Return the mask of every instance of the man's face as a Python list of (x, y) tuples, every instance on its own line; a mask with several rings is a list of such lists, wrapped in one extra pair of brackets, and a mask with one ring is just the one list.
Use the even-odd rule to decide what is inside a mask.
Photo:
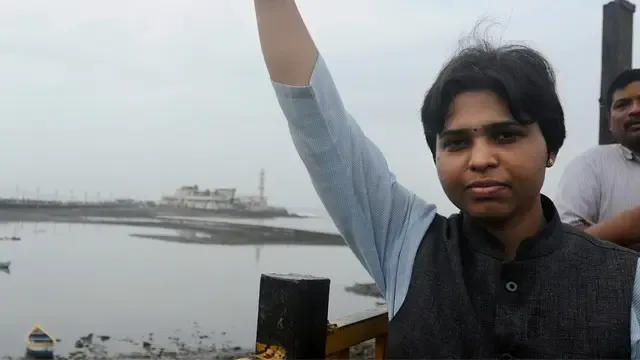
[(445, 124), (444, 130), (438, 137), (436, 164), (440, 181), (447, 196), (460, 209), (477, 218), (498, 220), (507, 218), (519, 210), (528, 211), (537, 199), (544, 180), (548, 157), (546, 144), (537, 123), (523, 126), (514, 120), (506, 104), (493, 93), (486, 91), (474, 91), (460, 94), (453, 101), (451, 115)]
[(615, 91), (612, 97), (612, 103), (610, 111), (610, 128), (613, 135), (618, 142), (636, 152), (640, 152), (640, 81), (630, 83), (625, 88)]

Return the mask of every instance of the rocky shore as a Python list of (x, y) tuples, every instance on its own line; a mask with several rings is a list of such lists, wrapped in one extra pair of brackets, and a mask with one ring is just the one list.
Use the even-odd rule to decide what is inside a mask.
[[(134, 340), (129, 338), (115, 339), (108, 335), (99, 335), (91, 333), (77, 339), (74, 344), (75, 349), (67, 354), (56, 354), (55, 360), (134, 360), (147, 359), (162, 360), (166, 359), (177, 360), (233, 360), (253, 357), (254, 350), (224, 343), (220, 345), (212, 344), (207, 341), (211, 338), (211, 334), (201, 333), (192, 334), (191, 345), (183, 341), (177, 336), (170, 337), (163, 342), (170, 345), (158, 345), (155, 337), (152, 332), (144, 340)], [(373, 341), (368, 341), (357, 346), (351, 347), (350, 358), (355, 359), (373, 359)], [(113, 353), (109, 351), (109, 343), (119, 342), (131, 345), (139, 350), (126, 353)], [(31, 358), (25, 357), (3, 356), (0, 360), (26, 360)]]
[[(182, 331), (176, 330), (173, 335), (165, 339), (160, 339), (154, 333), (150, 333), (141, 339), (117, 338), (107, 335), (92, 333), (82, 336), (72, 342), (74, 350), (64, 354), (57, 351), (55, 358), (59, 360), (115, 360), (162, 359), (187, 360), (208, 359), (229, 360), (250, 356), (253, 351), (232, 344), (226, 341), (222, 342), (214, 340), (224, 337), (225, 333), (218, 334), (204, 331), (195, 322), (190, 333), (185, 335)], [(113, 345), (124, 345), (128, 348), (134, 350), (124, 353), (115, 353), (109, 349), (114, 349)], [(26, 360), (31, 358), (10, 356), (4, 356), (0, 355), (0, 360)], [(56, 339), (60, 343), (65, 343), (68, 339)]]

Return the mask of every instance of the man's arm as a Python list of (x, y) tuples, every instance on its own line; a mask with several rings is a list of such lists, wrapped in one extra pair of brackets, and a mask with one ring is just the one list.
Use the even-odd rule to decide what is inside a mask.
[(599, 211), (601, 204), (601, 181), (596, 168), (596, 164), (591, 162), (587, 153), (575, 158), (566, 168), (561, 179), (556, 197), (556, 203), (562, 222), (575, 226), (595, 237), (622, 245), (632, 245), (640, 240), (640, 207), (621, 213), (610, 219), (599, 221)]
[(388, 168), (386, 161), (379, 149), (365, 136), (361, 129), (345, 108), (323, 59), (319, 54), (300, 16), (293, 0), (255, 0), (261, 46), (277, 97), (287, 121), (294, 144), (309, 173), (316, 191), (340, 232), (359, 260), (371, 275), (389, 304), (391, 314), (402, 300), (395, 299), (399, 290), (403, 299), (410, 275), (414, 256), (421, 239), (435, 215), (435, 206), (427, 204), (398, 183)]
[(582, 230), (597, 238), (610, 241), (622, 245), (631, 245), (640, 242), (640, 207), (636, 207), (636, 208), (623, 212), (614, 217), (585, 228)]

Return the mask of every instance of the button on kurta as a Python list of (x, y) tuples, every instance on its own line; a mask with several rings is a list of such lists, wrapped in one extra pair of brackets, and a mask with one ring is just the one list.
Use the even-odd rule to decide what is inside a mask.
[(510, 281), (505, 284), (505, 289), (510, 292), (516, 292), (518, 288), (518, 286), (515, 282), (511, 281)]

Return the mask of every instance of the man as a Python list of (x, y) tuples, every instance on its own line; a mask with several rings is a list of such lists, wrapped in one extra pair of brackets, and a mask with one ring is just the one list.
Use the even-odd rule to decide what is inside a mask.
[(553, 70), (541, 54), (525, 46), (494, 47), (485, 42), (463, 49), (447, 62), (425, 97), (422, 109), (423, 127), (445, 194), (462, 211), (448, 218), (437, 214), (435, 205), (426, 202), (399, 184), (388, 168), (382, 153), (366, 136), (344, 107), (330, 74), (292, 0), (255, 0), (259, 34), (264, 58), (296, 148), (309, 173), (317, 193), (350, 248), (372, 276), (389, 306), (388, 358), (456, 358), (627, 358), (640, 356), (640, 325), (637, 320), (640, 290), (633, 296), (639, 255), (630, 250), (600, 240), (561, 222), (553, 202), (540, 194), (546, 168), (551, 167), (565, 137), (564, 114), (556, 92)]
[(609, 112), (610, 128), (613, 135), (618, 144), (599, 146), (591, 149), (572, 160), (565, 170), (556, 196), (558, 208), (562, 221), (582, 229), (593, 236), (622, 245), (629, 246), (637, 249), (640, 243), (640, 69), (625, 70), (613, 80), (606, 93), (605, 104)]

